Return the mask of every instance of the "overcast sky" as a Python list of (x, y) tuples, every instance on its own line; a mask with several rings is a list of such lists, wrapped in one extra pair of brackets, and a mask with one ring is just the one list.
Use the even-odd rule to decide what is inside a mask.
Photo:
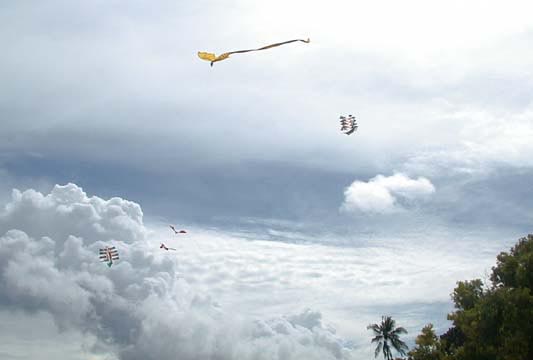
[[(390, 313), (409, 330), (409, 345), (425, 323), (433, 322), (441, 333), (447, 329), (446, 313), (451, 310), (450, 294), (456, 281), (485, 276), (497, 254), (531, 231), (533, 216), (533, 67), (533, 6), (527, 1), (373, 1), (265, 1), (98, 1), (4, 1), (0, 6), (0, 207), (0, 321), (11, 326), (0, 329), (0, 356), (9, 359), (82, 359), (310, 359), (367, 359), (372, 353), (367, 325)], [(197, 50), (220, 53), (297, 38), (312, 39), (260, 52), (234, 55), (212, 66), (196, 57)], [(110, 269), (96, 261), (95, 250), (109, 243), (118, 246), (122, 259)], [(350, 114), (357, 117), (359, 130), (348, 137), (339, 131), (339, 116)], [(186, 238), (173, 238), (166, 227), (171, 222), (190, 231)], [(179, 249), (171, 254), (158, 249), (161, 241)]]

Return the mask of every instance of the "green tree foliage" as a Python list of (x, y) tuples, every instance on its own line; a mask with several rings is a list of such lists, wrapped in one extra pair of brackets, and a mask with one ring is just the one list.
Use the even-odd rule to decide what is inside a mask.
[[(440, 349), (443, 355), (448, 355), (455, 354), (458, 348), (464, 345), (466, 338), (463, 332), (457, 327), (451, 327), (447, 332), (440, 336)], [(447, 359), (450, 357), (445, 357), (443, 358)]]
[(524, 288), (533, 289), (533, 235), (529, 234), (527, 238), (520, 239), (517, 245), (511, 249), (510, 253), (504, 252), (500, 253), (497, 257), (497, 265), (492, 268), (493, 272), (491, 276), (493, 287)]
[(408, 332), (402, 327), (396, 327), (395, 321), (389, 316), (383, 316), (380, 324), (371, 324), (367, 326), (367, 329), (371, 329), (374, 333), (375, 336), (370, 343), (377, 343), (375, 351), (375, 357), (377, 357), (381, 351), (385, 360), (393, 360), (392, 351), (392, 348), (401, 355), (404, 356), (408, 348), (406, 344), (402, 341), (401, 341), (399, 336), (402, 334), (406, 334)]
[(452, 294), (452, 298), (454, 302), (457, 309), (471, 310), (483, 295), (483, 285), (482, 280), (476, 279), (471, 281), (458, 282), (458, 286), (454, 290)]
[(496, 266), (492, 268), (490, 288), (484, 289), (481, 280), (459, 282), (452, 295), (456, 310), (448, 318), (453, 321), (454, 327), (441, 337), (441, 351), (448, 359), (461, 360), (528, 360), (533, 358), (533, 234), (523, 238), (508, 252), (503, 252), (498, 255)]
[(422, 328), (421, 334), (417, 336), (415, 341), (416, 345), (415, 348), (408, 353), (409, 357), (409, 360), (438, 360), (442, 358), (440, 350), (440, 344), (439, 339), (436, 334), (433, 328), (433, 324), (429, 324)]

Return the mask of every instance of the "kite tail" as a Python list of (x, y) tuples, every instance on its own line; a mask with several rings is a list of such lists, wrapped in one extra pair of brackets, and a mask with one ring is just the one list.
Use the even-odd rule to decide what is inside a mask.
[(221, 61), (227, 59), (231, 54), (244, 53), (264, 50), (299, 41), (301, 42), (308, 43), (310, 42), (310, 38), (305, 39), (296, 39), (278, 43), (271, 44), (260, 48), (254, 49), (240, 50), (228, 52), (222, 54), (217, 56), (213, 53), (201, 52), (200, 50), (197, 55), (203, 60), (209, 61), (211, 68), (215, 62)]
[(253, 51), (257, 51), (269, 49), (275, 47), (282, 46), (280, 45), (288, 44), (294, 42), (300, 41), (301, 42), (308, 43), (310, 42), (310, 38), (306, 39), (308, 40), (302, 39), (296, 39), (278, 43), (273, 44), (269, 45), (257, 49), (251, 50)]

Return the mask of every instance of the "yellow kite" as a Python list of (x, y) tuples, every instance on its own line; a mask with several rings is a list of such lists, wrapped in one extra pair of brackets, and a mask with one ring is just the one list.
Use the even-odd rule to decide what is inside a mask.
[(301, 41), (299, 42), (310, 43), (309, 37), (307, 40), (299, 39), (291, 40), (279, 43), (268, 45), (260, 48), (254, 49), (242, 50), (227, 52), (217, 56), (213, 53), (202, 52), (198, 52), (198, 56), (203, 60), (210, 61), (210, 65), (213, 66), (213, 63), (216, 62), (227, 59), (231, 54), (251, 52), (264, 50), (282, 45), (294, 42)]

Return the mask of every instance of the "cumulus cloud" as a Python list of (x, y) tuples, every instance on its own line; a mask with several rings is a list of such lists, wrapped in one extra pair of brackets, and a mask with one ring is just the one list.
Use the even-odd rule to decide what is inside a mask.
[(367, 213), (388, 213), (400, 210), (418, 200), (424, 199), (435, 192), (435, 186), (426, 178), (420, 177), (416, 179), (412, 179), (403, 174), (399, 173), (391, 176), (378, 175), (367, 182), (359, 181), (355, 181), (344, 191), (345, 200), (341, 207), (341, 211), (351, 212), (360, 211)]
[[(150, 234), (144, 226), (142, 210), (138, 204), (119, 198), (105, 200), (95, 196), (89, 197), (77, 185), (56, 186), (47, 196), (34, 190), (16, 191), (0, 216), (0, 305), (1, 310), (20, 310), (32, 313), (43, 311), (51, 314), (60, 329), (75, 329), (95, 336), (99, 346), (111, 348), (119, 358), (124, 360), (175, 359), (351, 359), (350, 345), (335, 334), (333, 329), (323, 326), (320, 313), (308, 310), (296, 315), (282, 316), (271, 315), (259, 320), (228, 313), (209, 295), (194, 290), (177, 276), (177, 262), (174, 258), (154, 256), (154, 245), (148, 243)], [(110, 269), (97, 261), (97, 249), (106, 244), (115, 244), (121, 255), (121, 260)]]
[(12, 194), (12, 201), (7, 204), (0, 218), (0, 233), (12, 229), (20, 229), (26, 232), (29, 236), (38, 238), (44, 236), (52, 237), (57, 244), (62, 245), (70, 235), (83, 237), (87, 243), (111, 241), (117, 240), (126, 243), (132, 243), (144, 239), (146, 232), (142, 220), (143, 214), (139, 204), (116, 197), (106, 200), (96, 197), (88, 197), (81, 188), (73, 184), (69, 184), (65, 186), (55, 186), (49, 195), (45, 195), (32, 189), (22, 192), (15, 189)]

